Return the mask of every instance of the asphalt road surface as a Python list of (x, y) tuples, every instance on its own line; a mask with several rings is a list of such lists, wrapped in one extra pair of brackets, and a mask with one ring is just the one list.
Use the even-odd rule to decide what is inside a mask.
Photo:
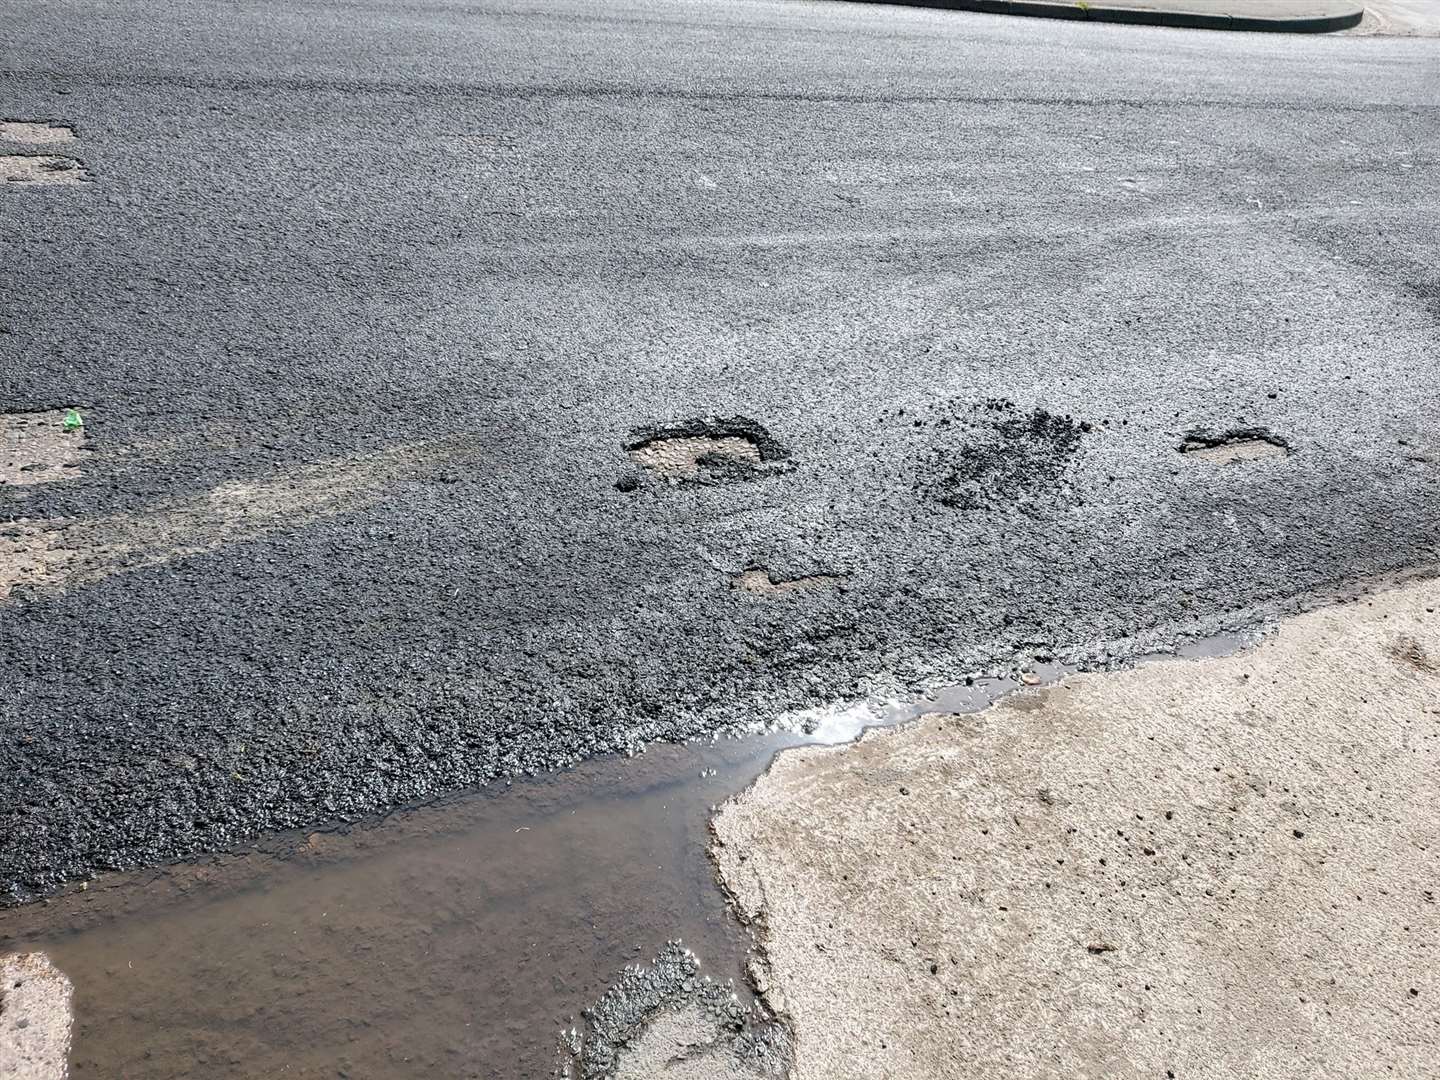
[[(825, 3), (525, 0), (198, 3), (7, 0), (0, 57), (0, 119), (70, 124), (77, 139), (51, 148), (0, 143), (0, 154), (71, 157), (70, 183), (7, 182), (0, 195), (0, 410), (81, 410), (85, 440), (64, 480), (0, 487), (0, 883), (12, 900), (106, 868), (147, 864), (662, 739), (732, 730), (826, 701), (1046, 654), (1103, 656), (1255, 621), (1362, 579), (1435, 564), (1440, 536), (1440, 48), (1434, 41), (1210, 34)], [(1266, 456), (1230, 464), (1179, 449), (1190, 433), (1237, 431)], [(706, 440), (667, 445), (684, 481), (664, 477), (656, 434)]]

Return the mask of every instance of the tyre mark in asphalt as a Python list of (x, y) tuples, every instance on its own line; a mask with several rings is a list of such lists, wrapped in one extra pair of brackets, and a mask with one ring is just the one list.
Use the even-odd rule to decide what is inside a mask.
[[(1067, 228), (1048, 224), (1032, 226), (1008, 220), (993, 226), (971, 221), (961, 230), (951, 224), (881, 228), (830, 227), (779, 231), (691, 231), (681, 235), (658, 235), (636, 230), (633, 249), (617, 246), (614, 236), (526, 240), (518, 243), (474, 243), (475, 253), (492, 265), (501, 265), (507, 258), (526, 257), (539, 252), (575, 257), (594, 256), (602, 260), (635, 250), (682, 253), (720, 249), (773, 249), (822, 246), (884, 247), (897, 241), (930, 242), (938, 249), (955, 254), (957, 241), (973, 242), (981, 256), (992, 253), (984, 248), (988, 243), (1003, 264), (996, 273), (1015, 274), (1014, 255), (1019, 244), (1049, 258), (1052, 251), (1097, 249), (1113, 238), (1163, 235), (1205, 240), (1231, 235), (1236, 230), (1254, 231), (1257, 223), (1275, 223), (1285, 226), (1312, 223), (1329, 226), (1371, 224), (1377, 217), (1413, 208), (1369, 205), (1363, 208), (1256, 210), (1252, 204), (1231, 212), (1176, 215), (1172, 211), (1105, 222), (1103, 229), (1089, 224)], [(1105, 179), (1097, 174), (1078, 171), (1074, 174), (1092, 181)], [(1282, 233), (1275, 239), (1304, 241), (1309, 238)], [(973, 262), (967, 262), (973, 285), (993, 278), (973, 278)], [(960, 252), (968, 261), (976, 258), (975, 250)]]

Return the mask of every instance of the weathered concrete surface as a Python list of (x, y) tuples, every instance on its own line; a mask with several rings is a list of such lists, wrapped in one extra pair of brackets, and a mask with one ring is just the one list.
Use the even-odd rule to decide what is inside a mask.
[(717, 864), (743, 915), (758, 923), (769, 966), (770, 1000), (794, 1021), (796, 1077), (1178, 1077), (1433, 1077), (1440, 1036), (1437, 1020), (1440, 856), (1440, 773), (1440, 585), (1430, 582), (1295, 618), (1254, 650), (1217, 660), (1156, 663), (1119, 674), (1075, 676), (1050, 689), (1023, 692), (978, 715), (926, 717), (912, 727), (869, 735), (856, 746), (788, 751), (751, 790), (724, 806), (714, 822)]
[(1365, 16), (1361, 23), (1348, 33), (1366, 35), (1409, 36), (1440, 36), (1440, 5), (1431, 0), (1370, 0), (1365, 5)]
[(64, 1080), (68, 1072), (68, 1056), (72, 1029), (71, 982), (41, 952), (0, 957), (0, 1078), (7, 1080)]

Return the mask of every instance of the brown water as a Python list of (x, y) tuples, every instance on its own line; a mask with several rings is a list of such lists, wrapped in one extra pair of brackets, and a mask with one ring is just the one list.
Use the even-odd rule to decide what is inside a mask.
[[(636, 758), (593, 762), (561, 773), (476, 792), (347, 828), (273, 838), (263, 849), (101, 879), (87, 889), (0, 914), (0, 952), (40, 947), (74, 981), (76, 1014), (72, 1076), (132, 1080), (179, 1077), (529, 1078), (553, 1074), (559, 1030), (596, 999), (625, 964), (647, 961), (670, 939), (682, 937), (713, 978), (734, 978), (740, 993), (749, 934), (730, 917), (706, 853), (710, 807), (747, 786), (784, 745), (850, 739), (866, 724), (897, 722), (924, 712), (978, 710), (1018, 684), (1012, 679), (983, 679), (912, 702), (832, 710), (812, 716), (812, 735), (772, 734), (695, 746), (656, 746)], [(1062, 672), (1051, 665), (1036, 670), (1046, 682)]]
[(71, 1074), (77, 1077), (539, 1077), (551, 1074), (560, 1024), (597, 998), (624, 964), (652, 957), (667, 940), (681, 935), (711, 970), (736, 975), (748, 943), (743, 930), (729, 918), (704, 852), (709, 807), (755, 778), (781, 740), (771, 738), (698, 747), (660, 746), (635, 759), (592, 763), (565, 773), (395, 814), (364, 827), (285, 838), (269, 852), (207, 859), (154, 872), (102, 879), (87, 890), (0, 916), (0, 949), (42, 947), (75, 984), (76, 1023)]

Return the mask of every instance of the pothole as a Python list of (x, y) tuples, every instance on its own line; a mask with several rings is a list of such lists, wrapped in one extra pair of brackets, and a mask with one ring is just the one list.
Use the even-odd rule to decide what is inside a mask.
[(697, 436), (657, 439), (631, 452), (632, 459), (647, 469), (662, 476), (692, 479), (698, 477), (702, 470), (730, 470), (758, 466), (762, 459), (758, 447), (744, 437), (730, 436), (721, 437)]
[(0, 487), (16, 487), (57, 481), (74, 476), (84, 456), (84, 428), (79, 416), (70, 410), (61, 409), (42, 412), (0, 414)]
[(21, 121), (15, 120), (0, 120), (0, 141), (6, 141), (26, 143), (37, 145), (58, 145), (78, 141), (73, 128), (66, 125), (48, 122)]
[(1186, 436), (1179, 448), (1181, 455), (1223, 465), (1286, 456), (1291, 450), (1284, 439), (1262, 428), (1230, 429), (1220, 435), (1205, 431), (1192, 432)]
[[(745, 417), (697, 418), (667, 427), (636, 429), (633, 440), (624, 447), (632, 460), (650, 475), (672, 482), (719, 483), (754, 479), (767, 474), (782, 466), (788, 454), (763, 426)], [(638, 485), (632, 480), (617, 485), (623, 490), (632, 490)]]
[(771, 598), (787, 597), (800, 593), (836, 588), (844, 584), (846, 579), (841, 575), (823, 574), (809, 575), (791, 578), (777, 578), (773, 572), (763, 568), (751, 567), (732, 578), (733, 587), (753, 595)]
[(72, 552), (57, 547), (63, 525), (39, 523), (23, 518), (18, 521), (0, 524), (0, 601), (5, 600), (16, 587), (43, 580), (52, 574), (58, 573), (71, 561)]
[(76, 185), (86, 182), (90, 179), (89, 173), (78, 160), (68, 157), (53, 155), (22, 154), (18, 155), (0, 155), (0, 180), (9, 183), (35, 185)]

